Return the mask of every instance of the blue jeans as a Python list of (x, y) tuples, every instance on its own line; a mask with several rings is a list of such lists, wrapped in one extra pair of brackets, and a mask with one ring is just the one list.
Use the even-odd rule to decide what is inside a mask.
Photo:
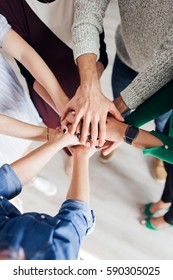
[[(112, 86), (114, 99), (118, 97), (123, 90), (133, 81), (138, 74), (137, 72), (130, 68), (126, 65), (119, 59), (117, 55), (116, 54), (113, 67), (112, 76)], [(160, 116), (156, 119), (155, 118), (156, 131), (161, 132), (163, 132), (165, 125), (171, 114), (172, 110)], [(123, 114), (124, 117), (128, 115), (130, 112)]]

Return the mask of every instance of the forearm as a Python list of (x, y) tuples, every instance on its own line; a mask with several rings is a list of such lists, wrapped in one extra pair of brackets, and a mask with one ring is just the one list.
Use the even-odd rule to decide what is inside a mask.
[[(158, 138), (153, 135), (149, 132), (142, 129), (139, 129), (139, 132), (137, 136), (133, 142), (132, 141), (132, 146), (133, 146), (140, 149), (150, 148), (157, 147), (163, 145), (163, 142)], [(129, 125), (125, 123), (119, 122), (118, 122), (115, 120), (113, 120), (113, 124), (110, 128), (109, 126), (109, 132), (111, 136), (111, 138), (109, 135), (107, 140), (113, 141), (117, 141), (124, 142), (124, 138), (125, 132)]]
[[(47, 128), (45, 127), (33, 125), (20, 121), (8, 116), (0, 114), (0, 134), (2, 134), (18, 138), (26, 139), (36, 141), (46, 141), (47, 139)], [(51, 132), (52, 134), (54, 130), (51, 130)]]
[(11, 166), (18, 177), (22, 185), (24, 185), (34, 177), (48, 162), (56, 153), (57, 152), (64, 147), (62, 140), (56, 141), (58, 140), (53, 140), (55, 141), (48, 142), (35, 150), (27, 155), (11, 164)]
[[(34, 81), (33, 87), (34, 89), (45, 102), (57, 113), (59, 113), (57, 107), (52, 99), (45, 89), (42, 85), (37, 82), (39, 81)], [(60, 107), (64, 107), (62, 106), (64, 105), (60, 106)]]
[(69, 199), (78, 200), (83, 201), (89, 203), (90, 193), (89, 174), (89, 161), (87, 157), (87, 156), (79, 154), (74, 154), (74, 161), (73, 172), (71, 181), (69, 189), (66, 198)]
[(74, 46), (74, 55), (75, 59), (81, 55), (84, 54), (90, 53), (90, 54), (94, 53), (97, 57), (97, 60), (99, 57), (99, 44), (100, 46), (99, 38), (99, 34), (102, 32), (103, 28), (103, 20), (107, 6), (110, 1), (111, 0), (91, 0), (90, 3), (87, 1), (79, 0), (75, 0), (74, 3), (74, 22), (72, 30)]
[(85, 86), (87, 85), (89, 86), (93, 84), (97, 85), (99, 84), (98, 79), (98, 75), (101, 76), (102, 67), (100, 62), (96, 63), (96, 55), (94, 54), (85, 54), (78, 57), (77, 62), (77, 63), (79, 70), (80, 76), (81, 86)]
[(68, 100), (67, 96), (66, 96), (52, 72), (43, 60), (32, 47), (27, 44), (17, 33), (12, 30), (10, 30), (6, 36), (4, 41), (3, 44), (3, 49), (7, 52), (22, 64), (25, 66), (25, 67), (39, 83), (39, 84), (43, 86), (47, 92), (48, 92), (56, 106), (59, 112), (62, 112), (63, 109)]
[(99, 61), (97, 61), (96, 66), (98, 79), (100, 79), (105, 69), (103, 64)]
[(114, 101), (114, 104), (115, 106), (121, 114), (125, 113), (125, 112), (129, 111), (129, 109), (125, 102), (123, 100), (121, 96), (117, 97)]

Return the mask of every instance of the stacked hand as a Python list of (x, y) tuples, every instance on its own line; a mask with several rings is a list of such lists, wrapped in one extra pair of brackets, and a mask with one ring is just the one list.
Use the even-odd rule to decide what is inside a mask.
[(81, 89), (81, 87), (79, 87), (74, 97), (69, 101), (64, 110), (62, 117), (62, 124), (67, 125), (69, 117), (69, 111), (76, 112), (73, 116), (72, 124), (71, 128), (70, 133), (75, 134), (81, 133), (80, 140), (81, 144), (85, 144), (88, 139), (88, 135), (91, 135), (91, 143), (92, 147), (96, 146), (97, 140), (98, 138), (99, 143), (98, 143), (100, 147), (104, 145), (106, 138), (106, 121), (108, 113), (115, 117), (118, 121), (124, 121), (120, 113), (115, 106), (114, 103), (107, 98), (102, 94), (95, 92), (93, 94), (89, 94)]

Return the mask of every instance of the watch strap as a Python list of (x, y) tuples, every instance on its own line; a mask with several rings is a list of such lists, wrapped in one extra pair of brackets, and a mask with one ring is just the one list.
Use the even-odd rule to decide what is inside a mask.
[(124, 142), (126, 142), (126, 143), (131, 145), (138, 135), (139, 131), (139, 128), (135, 127), (136, 126), (129, 125), (126, 130), (123, 139), (124, 137)]

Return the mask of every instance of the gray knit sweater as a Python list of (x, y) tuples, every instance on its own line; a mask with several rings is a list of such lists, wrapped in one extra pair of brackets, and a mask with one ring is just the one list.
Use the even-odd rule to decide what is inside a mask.
[[(140, 105), (144, 101), (173, 78), (173, 0), (118, 0), (121, 19), (121, 25), (117, 27), (116, 38), (116, 44), (117, 54), (124, 63), (139, 73), (132, 83), (120, 94), (129, 108), (133, 109)], [(75, 0), (75, 13), (73, 29), (74, 51), (75, 59), (82, 54), (87, 53), (94, 53), (99, 57), (99, 41), (98, 34), (102, 31), (103, 25), (103, 19), (105, 12), (110, 0)]]

